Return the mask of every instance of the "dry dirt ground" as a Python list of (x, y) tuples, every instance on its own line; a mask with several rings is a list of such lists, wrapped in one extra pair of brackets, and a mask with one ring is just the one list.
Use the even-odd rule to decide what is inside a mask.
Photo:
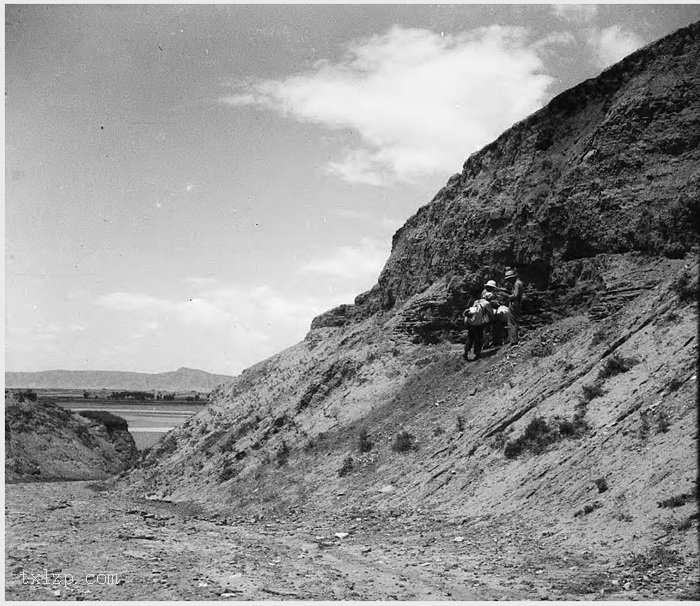
[(206, 517), (199, 506), (130, 499), (108, 490), (106, 485), (87, 482), (52, 482), (6, 486), (6, 600), (220, 600), (327, 600), (656, 599), (698, 599), (697, 561), (658, 546), (644, 558), (613, 557), (592, 551), (558, 532), (549, 532), (505, 517), (481, 516), (450, 523), (425, 513), (378, 512), (358, 510), (349, 515), (307, 519), (302, 515), (283, 520), (265, 520)]

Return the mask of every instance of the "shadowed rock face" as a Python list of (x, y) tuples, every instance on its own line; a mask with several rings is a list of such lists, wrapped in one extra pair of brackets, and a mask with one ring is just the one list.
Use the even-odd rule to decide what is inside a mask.
[(404, 330), (420, 338), (451, 338), (467, 296), (477, 294), (487, 279), (502, 280), (505, 266), (516, 266), (528, 287), (530, 313), (557, 313), (557, 308), (587, 305), (601, 287), (599, 254), (634, 252), (680, 258), (697, 243), (700, 190), (700, 25), (695, 23), (658, 43), (637, 52), (599, 75), (557, 96), (546, 107), (516, 125), (467, 160), (461, 173), (454, 175), (429, 204), (421, 208), (394, 236), (392, 251), (375, 288), (356, 300), (356, 308), (344, 306), (317, 318), (311, 328), (341, 325), (383, 310), (402, 311)]
[(7, 395), (6, 399), (5, 418), (5, 458), (6, 480), (12, 482), (66, 479), (76, 480), (103, 479), (127, 469), (134, 463), (138, 455), (134, 441), (124, 422), (124, 427), (117, 427), (73, 413), (48, 402), (19, 401), (14, 395)]

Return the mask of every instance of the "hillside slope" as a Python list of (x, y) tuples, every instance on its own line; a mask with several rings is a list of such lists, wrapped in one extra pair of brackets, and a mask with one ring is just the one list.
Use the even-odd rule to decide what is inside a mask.
[[(348, 306), (341, 306), (315, 319), (306, 340), (255, 366), (214, 392), (211, 406), (168, 435), (144, 457), (129, 477), (130, 490), (180, 501), (194, 500), (220, 512), (269, 520), (351, 520), (358, 535), (377, 517), (394, 530), (389, 542), (401, 544), (409, 534), (417, 543), (396, 552), (405, 565), (433, 549), (423, 534), (438, 527), (456, 566), (472, 551), (493, 555), (490, 565), (520, 570), (509, 597), (531, 595), (534, 581), (524, 579), (533, 552), (546, 561), (548, 588), (563, 597), (614, 591), (645, 597), (647, 573), (662, 560), (671, 580), (656, 592), (668, 596), (695, 590), (689, 563), (697, 560), (695, 486), (697, 475), (697, 234), (700, 191), (700, 26), (696, 24), (632, 55), (597, 78), (564, 93), (472, 157), (455, 177), (395, 235), (391, 255), (375, 287)], [(517, 265), (528, 287), (522, 344), (492, 352), (477, 363), (464, 364), (461, 355), (459, 315), (469, 295), (480, 290), (487, 277), (501, 278), (505, 265)], [(595, 561), (629, 575), (615, 580), (602, 574), (576, 585), (577, 569), (590, 554)]]
[(58, 370), (34, 372), (5, 372), (5, 383), (7, 388), (60, 389), (100, 389), (133, 390), (196, 391), (207, 392), (232, 378), (226, 375), (218, 375), (199, 370), (182, 367), (175, 371), (162, 373), (146, 373), (115, 371), (78, 371)]
[(70, 412), (49, 402), (20, 400), (14, 395), (8, 394), (5, 403), (5, 476), (7, 482), (38, 481), (65, 479), (76, 480), (103, 479), (125, 470), (136, 460), (138, 453), (133, 439), (125, 423), (116, 423), (121, 420), (115, 417), (113, 423), (105, 422)]

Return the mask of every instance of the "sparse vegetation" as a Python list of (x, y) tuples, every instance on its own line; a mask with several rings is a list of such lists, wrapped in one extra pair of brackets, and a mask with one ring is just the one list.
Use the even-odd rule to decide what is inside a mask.
[(463, 416), (459, 415), (457, 418), (456, 423), (457, 431), (460, 433), (464, 432), (465, 428), (465, 420)]
[(602, 507), (602, 504), (598, 501), (593, 502), (595, 503), (585, 505), (582, 509), (574, 513), (574, 517), (578, 517), (583, 515), (587, 515), (598, 509)]
[(597, 382), (590, 385), (586, 385), (582, 387), (583, 393), (582, 400), (586, 404), (596, 398), (601, 397), (606, 393), (602, 387), (600, 383)]
[(218, 482), (222, 483), (234, 477), (237, 473), (233, 462), (227, 459), (223, 464), (218, 474)]
[(521, 435), (505, 444), (504, 455), (509, 459), (513, 459), (528, 451), (539, 455), (550, 445), (563, 439), (580, 437), (589, 427), (584, 419), (585, 413), (585, 407), (578, 407), (573, 421), (559, 417), (555, 417), (548, 422), (543, 417), (537, 417), (531, 420)]
[(665, 411), (661, 410), (657, 413), (656, 417), (657, 433), (665, 433), (669, 431), (670, 427), (670, 422), (668, 416)]
[(627, 372), (640, 361), (635, 358), (621, 356), (616, 353), (609, 357), (608, 357), (598, 374), (598, 380), (604, 380), (615, 375)]
[(684, 303), (697, 300), (698, 292), (698, 282), (697, 277), (694, 278), (690, 269), (686, 267), (674, 280), (671, 284), (670, 288), (678, 297), (680, 302)]
[(672, 393), (678, 390), (683, 385), (685, 381), (677, 376), (675, 376), (669, 382), (667, 387), (668, 393)]
[(530, 354), (534, 357), (546, 357), (554, 353), (555, 350), (553, 344), (549, 341), (534, 342), (530, 347)]
[(433, 429), (433, 436), (438, 437), (436, 436), (442, 435), (446, 432), (445, 431), (441, 426), (438, 426)]
[(630, 563), (638, 573), (643, 573), (661, 567), (666, 567), (675, 566), (683, 563), (683, 559), (678, 553), (660, 545), (650, 548), (645, 554), (634, 554), (631, 559)]
[(371, 451), (373, 447), (373, 444), (366, 429), (362, 429), (359, 434), (358, 439), (358, 448), (361, 453), (366, 453)]
[(593, 346), (600, 344), (606, 341), (607, 337), (609, 333), (609, 328), (604, 325), (600, 325), (593, 334), (591, 340), (590, 344)]
[(280, 447), (275, 454), (275, 458), (278, 466), (282, 466), (286, 465), (289, 456), (290, 450), (288, 446), (284, 440), (283, 440)]
[(673, 508), (682, 506), (694, 499), (697, 491), (693, 491), (686, 493), (682, 493), (661, 501), (657, 502), (657, 506), (661, 508)]
[(110, 412), (101, 410), (89, 410), (85, 411), (79, 411), (78, 414), (82, 417), (97, 421), (105, 425), (108, 430), (128, 430), (128, 425), (126, 420)]
[(338, 476), (343, 477), (348, 474), (353, 470), (354, 466), (354, 462), (352, 456), (349, 456), (344, 459), (343, 464), (338, 471)]
[(414, 436), (406, 431), (402, 431), (396, 436), (392, 445), (392, 450), (396, 452), (402, 453), (407, 452), (411, 450), (415, 447), (415, 436)]
[(595, 480), (595, 484), (597, 488), (599, 493), (601, 493), (606, 492), (609, 488), (607, 481), (605, 478), (599, 478)]

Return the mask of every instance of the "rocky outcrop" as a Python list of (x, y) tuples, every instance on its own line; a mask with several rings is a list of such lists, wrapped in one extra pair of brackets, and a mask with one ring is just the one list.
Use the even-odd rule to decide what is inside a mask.
[[(537, 540), (552, 537), (547, 553), (574, 571), (573, 553), (596, 553), (607, 561), (658, 547), (697, 554), (697, 514), (686, 499), (697, 479), (697, 275), (696, 234), (699, 192), (700, 26), (695, 25), (635, 54), (596, 78), (569, 91), (474, 155), (434, 198), (396, 233), (390, 257), (375, 288), (315, 319), (305, 340), (256, 365), (216, 391), (206, 409), (173, 431), (143, 457), (129, 476), (129, 491), (183, 502), (194, 500), (227, 516), (232, 512), (257, 520), (305, 520), (320, 529), (331, 514), (356, 523), (377, 512), (431, 526), (440, 514), (444, 533), (498, 531), (506, 518), (513, 528), (531, 527)], [(488, 348), (479, 362), (463, 361), (461, 311), (488, 278), (501, 279), (505, 265), (517, 266), (526, 285), (521, 342), (516, 347)], [(519, 545), (506, 536), (498, 545), (522, 561)], [(467, 552), (484, 552), (477, 541)]]
[[(533, 313), (543, 310), (537, 300), (555, 304), (549, 311), (557, 316), (556, 301), (569, 313), (572, 306), (588, 305), (602, 285), (594, 272), (588, 271), (597, 255), (632, 252), (679, 258), (696, 246), (700, 217), (700, 172), (700, 25), (696, 24), (632, 55), (595, 77), (557, 96), (543, 109), (519, 123), (467, 160), (461, 173), (454, 175), (429, 204), (421, 208), (394, 236), (391, 255), (380, 276), (377, 287), (365, 295), (359, 306), (385, 309), (405, 315), (407, 331), (434, 339), (454, 335), (461, 327), (454, 324), (454, 303), (463, 304), (463, 293), (444, 288), (448, 284), (458, 288), (464, 276), (474, 296), (487, 279), (502, 280), (505, 266), (516, 266), (527, 285)], [(342, 317), (367, 316), (359, 310), (344, 309)], [(578, 284), (574, 298), (569, 296), (572, 283)]]
[(7, 393), (5, 409), (5, 461), (6, 481), (12, 482), (66, 479), (74, 480), (103, 479), (127, 469), (136, 461), (138, 454), (135, 443), (124, 420), (113, 415), (97, 415), (93, 418), (70, 412), (47, 401), (31, 401)]

